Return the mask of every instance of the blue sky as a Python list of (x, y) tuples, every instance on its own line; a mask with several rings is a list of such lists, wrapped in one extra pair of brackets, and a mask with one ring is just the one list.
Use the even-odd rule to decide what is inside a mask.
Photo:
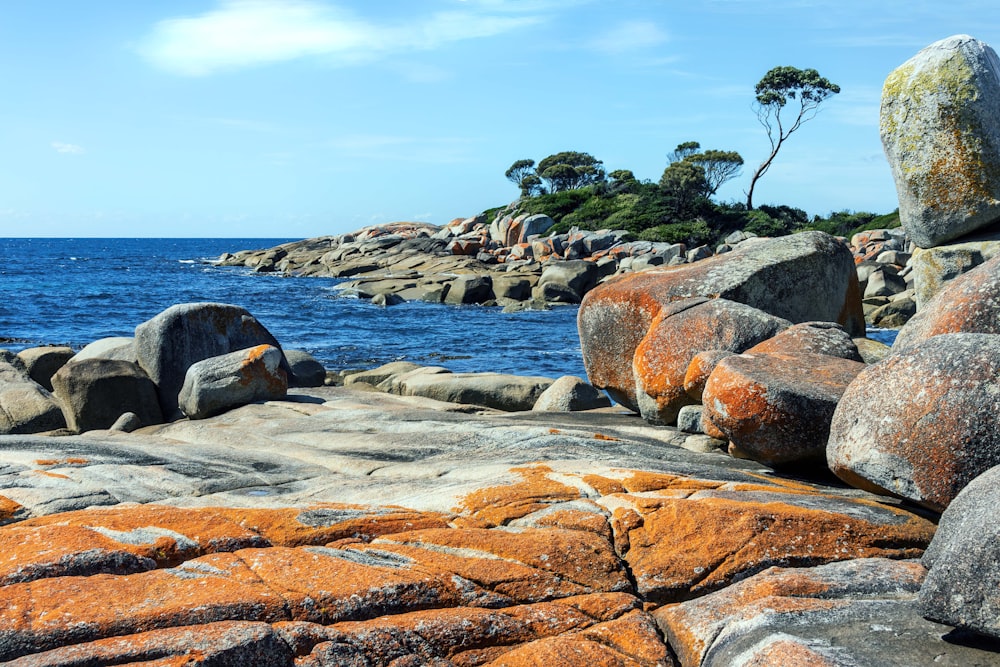
[(516, 199), (518, 189), (502, 176), (512, 161), (568, 150), (589, 151), (611, 169), (630, 169), (641, 179), (658, 180), (674, 147), (683, 140), (741, 153), (747, 163), (742, 176), (720, 190), (719, 200), (742, 200), (753, 167), (766, 157), (767, 139), (751, 107), (754, 83), (777, 64), (816, 69), (843, 88), (785, 147), (755, 192), (755, 203), (786, 203), (818, 215), (844, 209), (886, 212), (896, 207), (895, 192), (877, 133), (880, 86), (889, 72), (930, 42), (963, 32), (1000, 47), (1000, 15), (993, 1), (847, 0), (173, 0), (2, 0), (0, 18), (0, 236), (113, 236), (304, 237), (345, 232), (392, 219), (441, 223)]

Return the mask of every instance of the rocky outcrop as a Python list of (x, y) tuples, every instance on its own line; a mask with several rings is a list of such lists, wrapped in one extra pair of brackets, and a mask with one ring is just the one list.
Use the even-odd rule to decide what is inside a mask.
[(930, 570), (920, 592), (919, 605), (923, 614), (932, 620), (995, 638), (1000, 638), (1000, 533), (1000, 528), (994, 518), (1000, 499), (1000, 468), (994, 467), (982, 474), (965, 487), (942, 514), (938, 530), (921, 561)]
[(639, 408), (632, 369), (636, 351), (665, 307), (674, 301), (695, 296), (711, 296), (743, 303), (792, 322), (837, 321), (853, 334), (864, 329), (857, 278), (850, 250), (836, 239), (820, 232), (807, 232), (787, 237), (744, 242), (733, 251), (695, 264), (654, 270), (628, 275), (603, 284), (589, 293), (581, 306), (578, 319), (584, 362), (591, 384), (609, 391), (614, 400), (634, 410)]
[(78, 433), (98, 429), (109, 429), (125, 413), (135, 413), (141, 425), (146, 426), (162, 423), (163, 419), (157, 396), (155, 385), (137, 364), (125, 361), (95, 358), (67, 363), (53, 377), (54, 392), (62, 406), (68, 428)]
[(539, 395), (532, 408), (535, 411), (556, 411), (569, 412), (580, 411), (610, 407), (611, 403), (609, 398), (579, 377), (573, 376), (562, 376), (555, 381)]
[(521, 411), (532, 410), (542, 393), (552, 385), (553, 379), (541, 377), (530, 377), (496, 373), (443, 373), (413, 372), (402, 378), (389, 390), (403, 396), (420, 396), (448, 402), (482, 406), (507, 411)]
[(288, 388), (288, 376), (282, 367), (283, 355), (279, 348), (269, 345), (260, 345), (255, 347), (209, 358), (194, 363), (187, 369), (182, 387), (177, 398), (179, 407), (184, 414), (191, 419), (203, 419), (241, 405), (261, 400), (279, 399), (285, 396)]
[[(931, 539), (934, 524), (902, 509), (876, 503), (864, 493), (781, 480), (753, 463), (680, 449), (685, 436), (621, 414), (536, 412), (469, 414), (452, 403), (326, 386), (199, 421), (182, 421), (138, 432), (52, 438), (7, 436), (0, 444), (23, 464), (0, 468), (5, 526), (0, 527), (0, 659), (39, 665), (209, 660), (262, 664), (387, 663), (405, 657), (431, 663), (570, 664), (668, 665), (686, 650), (685, 639), (661, 638), (666, 612), (745, 586), (774, 565), (807, 572), (827, 563), (842, 564), (841, 576), (825, 596), (813, 585), (815, 598), (911, 595), (902, 575)], [(699, 621), (672, 619), (669, 627), (681, 637), (698, 634)], [(867, 650), (871, 637), (840, 639), (845, 650)], [(887, 649), (912, 650), (887, 632)], [(864, 558), (884, 563), (875, 573)]]
[[(185, 381), (185, 374), (191, 365), (202, 360), (261, 345), (270, 345), (280, 350), (280, 345), (267, 329), (246, 310), (237, 306), (214, 303), (177, 304), (136, 327), (135, 346), (139, 364), (156, 385), (163, 413), (168, 420), (178, 416), (178, 395)], [(283, 371), (288, 372), (287, 364), (282, 360)]]
[(1000, 59), (988, 45), (966, 35), (957, 35), (930, 45), (891, 73), (885, 81), (882, 97), (880, 128), (884, 148), (892, 170), (900, 202), (900, 218), (911, 239), (921, 248), (935, 247), (1000, 219)]
[(1000, 462), (1000, 437), (995, 426), (1000, 404), (1000, 336), (985, 334), (942, 334), (904, 348), (880, 363), (867, 367), (845, 391), (833, 415), (827, 452), (828, 463), (832, 471), (852, 486), (899, 496), (941, 512), (972, 479)]

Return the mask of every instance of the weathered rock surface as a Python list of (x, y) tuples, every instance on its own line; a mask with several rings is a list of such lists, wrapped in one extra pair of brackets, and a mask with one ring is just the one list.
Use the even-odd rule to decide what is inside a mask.
[(98, 358), (127, 361), (138, 364), (138, 358), (133, 337), (108, 337), (91, 342), (70, 359), (74, 361), (81, 361), (85, 359)]
[(17, 357), (22, 361), (29, 378), (50, 392), (53, 390), (50, 378), (75, 355), (71, 348), (63, 346), (49, 346), (45, 347), (28, 348), (17, 353)]
[(521, 376), (496, 373), (450, 373), (426, 372), (426, 368), (400, 379), (397, 385), (385, 388), (394, 393), (405, 396), (419, 396), (447, 402), (482, 406), (507, 411), (519, 411), (532, 410), (542, 393), (552, 385), (553, 380), (549, 378)]
[(0, 434), (12, 434), (35, 433), (59, 429), (65, 427), (66, 423), (61, 410), (51, 393), (29, 378), (23, 362), (15, 355), (6, 350), (0, 350)]
[(203, 419), (234, 407), (257, 401), (279, 399), (285, 396), (288, 388), (288, 376), (282, 367), (283, 355), (281, 350), (271, 345), (260, 345), (255, 347), (198, 361), (188, 368), (178, 398), (179, 407), (189, 419)]
[(556, 380), (540, 394), (532, 408), (535, 411), (561, 411), (565, 412), (597, 409), (611, 406), (611, 401), (606, 395), (596, 389), (581, 378), (574, 376), (562, 376)]
[(403, 659), (431, 664), (519, 664), (672, 665), (671, 651), (658, 634), (652, 613), (664, 602), (686, 600), (722, 589), (774, 565), (805, 567), (855, 558), (917, 558), (933, 533), (932, 523), (859, 492), (780, 480), (755, 463), (680, 449), (687, 437), (671, 429), (651, 427), (635, 416), (602, 412), (464, 413), (459, 405), (347, 388), (307, 389), (278, 401), (249, 405), (203, 421), (182, 421), (125, 434), (99, 432), (62, 438), (3, 436), (4, 465), (0, 467), (0, 558), (0, 659), (35, 665), (201, 660), (225, 664), (384, 664)]
[(834, 411), (844, 391), (865, 367), (862, 362), (809, 352), (789, 353), (749, 353), (727, 357), (718, 362), (703, 391), (704, 417), (745, 455), (771, 466), (821, 462), (825, 459), (827, 442)]
[(914, 298), (918, 309), (922, 308), (951, 280), (992, 258), (1000, 253), (1000, 241), (989, 241), (967, 242), (946, 245), (928, 249), (917, 249), (911, 260), (914, 282)]
[(847, 388), (833, 416), (827, 453), (828, 463), (832, 471), (851, 485), (880, 493), (890, 493), (942, 512), (961, 489), (979, 474), (1000, 463), (1000, 433), (996, 428), (996, 416), (1000, 408), (1000, 336), (985, 334), (942, 334), (904, 348), (877, 364), (866, 368)]
[(790, 322), (747, 305), (725, 299), (695, 298), (676, 301), (664, 307), (650, 325), (649, 330), (636, 349), (633, 360), (635, 392), (640, 413), (646, 420), (655, 423), (674, 423), (680, 408), (691, 403), (692, 399), (685, 388), (685, 380), (688, 369), (694, 357), (705, 350), (727, 350), (739, 353), (769, 338), (790, 326)]
[(957, 35), (931, 44), (890, 74), (883, 87), (880, 122), (882, 142), (895, 180), (900, 204), (900, 219), (910, 238), (919, 246), (925, 248), (936, 246), (994, 222), (1000, 214), (1000, 60), (988, 45), (967, 35)]
[(906, 667), (917, 665), (991, 665), (1000, 662), (998, 655), (967, 644), (949, 641), (950, 628), (923, 620), (913, 604), (925, 571), (918, 563), (875, 558), (833, 563), (810, 568), (773, 568), (723, 590), (692, 601), (665, 606), (653, 613), (684, 667), (739, 667), (781, 665), (805, 665), (821, 667), (852, 667), (863, 665)]
[(307, 352), (299, 350), (283, 350), (290, 372), (288, 380), (290, 387), (316, 387), (323, 386), (326, 378), (326, 370), (320, 362)]
[(133, 412), (144, 427), (164, 422), (155, 386), (143, 370), (135, 363), (117, 360), (91, 358), (65, 364), (52, 378), (56, 397), (60, 400), (68, 428), (76, 432), (110, 428), (124, 413)]
[(970, 482), (956, 497), (941, 516), (938, 532), (921, 561), (930, 570), (920, 592), (919, 605), (921, 612), (932, 620), (1000, 639), (1000, 527), (995, 519), (997, 507), (1000, 502), (1000, 468), (994, 467)]
[(832, 322), (805, 322), (790, 327), (746, 350), (747, 354), (767, 354), (776, 353), (793, 355), (800, 354), (817, 354), (836, 357), (859, 362), (863, 361), (855, 342), (842, 326)]
[(840, 241), (820, 232), (807, 232), (786, 237), (742, 243), (734, 251), (694, 264), (629, 274), (600, 285), (587, 294), (581, 306), (578, 321), (585, 367), (592, 384), (609, 391), (613, 399), (633, 410), (638, 410), (632, 366), (636, 350), (663, 309), (671, 302), (695, 296), (719, 297), (746, 304), (792, 322), (837, 321), (854, 335), (864, 330), (858, 281), (851, 253)]
[(893, 345), (893, 350), (900, 350), (936, 335), (948, 333), (971, 333), (1000, 334), (1000, 256), (997, 256), (948, 282), (900, 331)]
[[(163, 413), (166, 419), (176, 418), (178, 409), (178, 394), (185, 381), (185, 375), (190, 365), (202, 360), (261, 345), (270, 345), (280, 349), (279, 343), (249, 312), (238, 306), (214, 303), (177, 304), (136, 327), (135, 346), (139, 363), (156, 385)], [(282, 362), (284, 369), (288, 371), (286, 363)]]

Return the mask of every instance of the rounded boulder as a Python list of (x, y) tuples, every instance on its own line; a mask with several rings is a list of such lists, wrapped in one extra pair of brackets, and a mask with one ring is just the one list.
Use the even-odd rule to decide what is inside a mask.
[(939, 335), (906, 348), (865, 369), (848, 388), (838, 405), (831, 426), (827, 457), (831, 470), (848, 484), (873, 492), (898, 496), (941, 512), (972, 479), (1000, 462), (1000, 432), (995, 425), (1000, 408), (1000, 335), (963, 333)]

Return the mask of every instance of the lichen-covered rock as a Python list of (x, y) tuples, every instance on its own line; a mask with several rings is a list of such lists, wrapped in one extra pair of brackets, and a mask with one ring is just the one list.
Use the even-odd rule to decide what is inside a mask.
[(901, 328), (892, 347), (895, 352), (937, 335), (949, 333), (971, 333), (1000, 334), (1000, 254), (950, 281)]
[(744, 454), (767, 465), (776, 466), (824, 461), (832, 416), (843, 391), (866, 366), (861, 362), (827, 355), (805, 352), (787, 354), (774, 352), (735, 355), (721, 359), (703, 389), (704, 419), (712, 423)]
[(995, 519), (1000, 500), (1000, 468), (994, 467), (982, 474), (967, 485), (942, 514), (935, 537), (925, 553), (922, 562), (930, 570), (918, 596), (920, 609), (926, 617), (938, 622), (970, 630), (1000, 639), (1000, 525)]
[(913, 277), (914, 297), (918, 310), (924, 308), (938, 292), (942, 289), (953, 279), (976, 267), (1000, 253), (1000, 241), (980, 241), (951, 244), (928, 249), (917, 249), (910, 262)]
[(820, 354), (859, 362), (863, 360), (853, 340), (843, 327), (833, 322), (804, 322), (792, 326), (776, 334), (772, 337), (746, 350), (747, 354), (769, 354), (773, 353), (788, 354)]
[(1000, 336), (987, 334), (941, 334), (909, 346), (861, 372), (844, 393), (833, 416), (827, 453), (828, 463), (832, 471), (849, 484), (874, 492), (899, 496), (941, 512), (972, 479), (1000, 462), (1000, 432), (996, 427), (996, 416), (1000, 411)]
[[(280, 349), (280, 345), (265, 327), (245, 309), (237, 306), (217, 303), (176, 304), (136, 327), (134, 344), (139, 364), (156, 385), (164, 418), (171, 420), (178, 416), (178, 395), (184, 383), (187, 370), (195, 362), (260, 345), (270, 345)], [(287, 364), (282, 360), (283, 369), (288, 372)]]
[(821, 232), (806, 232), (785, 237), (741, 243), (734, 251), (692, 264), (626, 274), (599, 285), (588, 293), (580, 307), (578, 322), (585, 368), (592, 385), (608, 390), (614, 400), (638, 412), (633, 367), (635, 352), (664, 307), (674, 301), (697, 296), (717, 297), (743, 303), (792, 322), (839, 321), (851, 334), (860, 335), (864, 328), (859, 285), (851, 252), (841, 241)]
[(741, 352), (769, 338), (791, 325), (789, 321), (769, 314), (751, 306), (725, 299), (709, 299), (697, 297), (678, 301), (665, 306), (650, 325), (648, 332), (636, 349), (633, 360), (637, 402), (642, 417), (652, 423), (674, 423), (680, 408), (693, 402), (685, 389), (685, 377), (692, 359), (701, 351), (717, 349)]
[(178, 396), (178, 404), (183, 413), (191, 419), (203, 419), (240, 405), (262, 400), (280, 399), (286, 395), (288, 386), (288, 375), (282, 367), (283, 355), (280, 349), (268, 344), (254, 347), (207, 359), (192, 364), (187, 370), (183, 385)]
[(879, 133), (895, 180), (900, 206), (900, 220), (910, 238), (919, 246), (925, 248), (936, 246), (994, 222), (1000, 214), (1000, 60), (990, 46), (967, 35), (957, 35), (931, 44), (890, 74), (883, 86)]
[(720, 360), (735, 353), (729, 350), (706, 350), (695, 355), (689, 364), (684, 377), (684, 388), (686, 393), (695, 401), (699, 403), (702, 401), (704, 387), (713, 370)]
[(596, 389), (581, 378), (574, 376), (563, 376), (558, 378), (546, 389), (539, 396), (532, 408), (533, 411), (560, 411), (567, 412), (610, 407), (611, 403), (607, 396)]
[(662, 607), (653, 613), (683, 667), (769, 667), (775, 665), (807, 665), (811, 667), (855, 667), (859, 665), (883, 665), (897, 667), (931, 664), (987, 666), (999, 663), (996, 656), (966, 642), (955, 642), (945, 638), (951, 629), (922, 619), (915, 609), (914, 599), (925, 572), (919, 563), (872, 558), (835, 563), (809, 568), (773, 568), (725, 589), (694, 600)]
[(65, 364), (52, 378), (54, 392), (61, 402), (69, 429), (78, 432), (109, 428), (125, 413), (131, 412), (137, 415), (142, 425), (147, 426), (162, 423), (163, 419), (154, 384), (146, 374), (137, 364), (125, 361), (95, 358)]

